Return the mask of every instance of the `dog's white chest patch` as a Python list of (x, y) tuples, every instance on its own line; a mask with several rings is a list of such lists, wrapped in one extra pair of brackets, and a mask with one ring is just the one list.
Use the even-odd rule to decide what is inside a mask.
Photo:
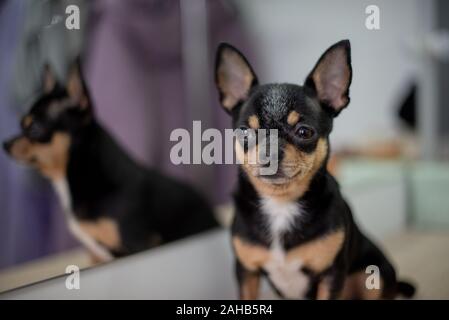
[(70, 192), (68, 183), (66, 179), (62, 179), (53, 181), (53, 186), (57, 194), (68, 223), (68, 227), (72, 234), (93, 254), (98, 258), (104, 261), (109, 261), (113, 259), (113, 257), (109, 251), (84, 231), (80, 226), (78, 221), (73, 214), (72, 210), (72, 206)]
[(261, 201), (261, 207), (262, 211), (267, 218), (267, 223), (273, 242), (276, 242), (283, 233), (290, 230), (293, 226), (294, 221), (296, 217), (300, 216), (303, 212), (301, 206), (296, 202), (282, 202), (274, 199), (268, 198), (263, 198)]
[(295, 202), (281, 202), (268, 198), (263, 198), (261, 207), (262, 211), (266, 215), (268, 228), (271, 235), (272, 241), (270, 251), (270, 260), (262, 267), (267, 273), (270, 279), (275, 286), (285, 297), (294, 299), (303, 298), (309, 286), (309, 277), (303, 273), (301, 269), (303, 262), (299, 259), (293, 259), (287, 260), (282, 241), (282, 235), (286, 232), (291, 231), (294, 224), (295, 219), (303, 214), (303, 210), (299, 204)]

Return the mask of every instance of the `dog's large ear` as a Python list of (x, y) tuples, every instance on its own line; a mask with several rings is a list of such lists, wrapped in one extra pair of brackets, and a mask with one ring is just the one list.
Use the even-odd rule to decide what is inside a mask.
[(242, 53), (232, 46), (225, 43), (219, 45), (216, 58), (215, 73), (215, 80), (220, 96), (220, 102), (226, 111), (230, 112), (243, 101), (248, 98), (249, 90), (258, 83), (257, 78), (252, 68)]
[(91, 109), (91, 101), (89, 93), (83, 77), (83, 75), (80, 60), (81, 59), (77, 58), (70, 68), (68, 73), (67, 80), (67, 84), (66, 86), (68, 94), (75, 103), (79, 105), (81, 109)]
[(49, 93), (53, 91), (57, 85), (57, 80), (55, 75), (51, 69), (50, 65), (47, 62), (44, 66), (43, 70), (42, 79), (42, 89), (44, 93)]
[(335, 116), (344, 108), (348, 105), (350, 100), (349, 95), (349, 88), (352, 80), (351, 51), (349, 40), (342, 40), (329, 48), (320, 58), (305, 82), (305, 86), (312, 88), (316, 93), (319, 100), (322, 105), (331, 109)]

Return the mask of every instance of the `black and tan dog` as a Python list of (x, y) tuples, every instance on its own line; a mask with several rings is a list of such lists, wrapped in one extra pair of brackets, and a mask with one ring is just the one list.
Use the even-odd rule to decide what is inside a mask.
[(144, 250), (153, 246), (175, 240), (217, 226), (212, 211), (207, 202), (190, 186), (165, 176), (154, 170), (149, 170), (140, 166), (125, 153), (95, 119), (93, 104), (80, 70), (80, 66), (77, 62), (70, 70), (66, 87), (59, 85), (50, 69), (46, 68), (44, 75), (44, 92), (22, 119), (20, 135), (4, 143), (5, 150), (15, 159), (36, 168), (52, 182), (63, 206), (71, 231), (91, 252), (96, 259), (102, 261)]
[[(329, 299), (342, 298), (359, 299), (392, 298), (399, 294), (410, 296), (415, 292), (412, 285), (397, 281), (394, 268), (379, 249), (362, 233), (354, 222), (350, 209), (340, 193), (337, 182), (327, 171), (326, 166), (329, 154), (329, 135), (332, 129), (333, 120), (349, 102), (349, 91), (352, 75), (349, 41), (345, 40), (333, 45), (322, 55), (302, 86), (291, 84), (270, 84), (260, 85), (252, 68), (246, 59), (238, 50), (227, 44), (219, 45), (216, 63), (216, 83), (219, 90), (222, 107), (232, 116), (233, 128), (245, 131), (264, 129), (278, 129), (277, 147), (267, 145), (266, 150), (273, 149), (278, 168), (274, 175), (260, 175), (261, 163), (250, 164), (247, 157), (255, 151), (257, 160), (261, 157), (258, 145), (250, 147), (245, 140), (235, 143), (236, 155), (241, 162), (238, 187), (235, 193), (235, 216), (232, 228), (232, 243), (236, 258), (236, 271), (241, 298), (253, 299), (258, 297), (260, 276), (264, 275), (279, 294), (287, 298)], [(379, 286), (369, 289), (365, 286), (366, 268), (371, 264), (380, 269)]]

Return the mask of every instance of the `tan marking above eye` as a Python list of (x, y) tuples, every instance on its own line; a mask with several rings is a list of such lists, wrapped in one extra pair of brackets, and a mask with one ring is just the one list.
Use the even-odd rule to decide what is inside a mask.
[(332, 233), (328, 234), (299, 246), (288, 251), (287, 256), (287, 262), (296, 259), (300, 259), (306, 267), (317, 273), (321, 272), (328, 268), (333, 263), (343, 244), (345, 235), (343, 230), (339, 230)]
[(299, 113), (296, 111), (291, 111), (288, 116), (287, 119), (287, 123), (291, 126), (293, 126), (299, 121), (300, 117)]
[(34, 118), (30, 115), (28, 115), (24, 117), (22, 123), (24, 129), (29, 128), (31, 126), (33, 119)]
[(98, 242), (110, 249), (119, 249), (121, 245), (121, 238), (118, 227), (117, 223), (113, 219), (107, 218), (100, 218), (95, 221), (80, 221), (79, 224), (82, 229), (93, 238)]
[(255, 129), (259, 129), (260, 127), (259, 118), (255, 115), (251, 115), (248, 120), (248, 125), (249, 123), (250, 128)]

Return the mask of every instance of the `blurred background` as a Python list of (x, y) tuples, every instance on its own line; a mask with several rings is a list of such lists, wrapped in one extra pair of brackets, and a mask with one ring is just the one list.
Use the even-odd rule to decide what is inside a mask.
[[(449, 188), (449, 3), (442, 0), (369, 0), (324, 1), (284, 0), (279, 1), (259, 0), (232, 1), (218, 0), (137, 0), (55, 1), (0, 0), (0, 141), (18, 133), (20, 117), (39, 93), (42, 66), (48, 62), (62, 81), (73, 58), (82, 54), (84, 71), (100, 121), (129, 153), (140, 162), (192, 183), (212, 200), (225, 225), (232, 214), (230, 198), (236, 175), (236, 167), (231, 165), (172, 165), (169, 156), (173, 143), (168, 139), (172, 130), (178, 128), (192, 129), (192, 120), (202, 120), (202, 128), (230, 128), (230, 119), (219, 105), (213, 78), (213, 65), (217, 44), (224, 41), (233, 44), (247, 56), (262, 82), (289, 82), (301, 84), (324, 50), (341, 39), (350, 39), (352, 47), (353, 78), (350, 105), (336, 120), (331, 138), (332, 154), (330, 169), (338, 178), (362, 228), (384, 246), (401, 272), (418, 281), (422, 298), (449, 298), (449, 200), (447, 196)], [(33, 171), (18, 165), (0, 152), (0, 292), (18, 286), (62, 273), (68, 260), (84, 267), (90, 265), (84, 251), (69, 233), (50, 184)], [(80, 30), (69, 30), (65, 27), (66, 7), (72, 3), (80, 8)], [(379, 7), (379, 28), (373, 29), (365, 24), (372, 13), (365, 11), (370, 4)]]

